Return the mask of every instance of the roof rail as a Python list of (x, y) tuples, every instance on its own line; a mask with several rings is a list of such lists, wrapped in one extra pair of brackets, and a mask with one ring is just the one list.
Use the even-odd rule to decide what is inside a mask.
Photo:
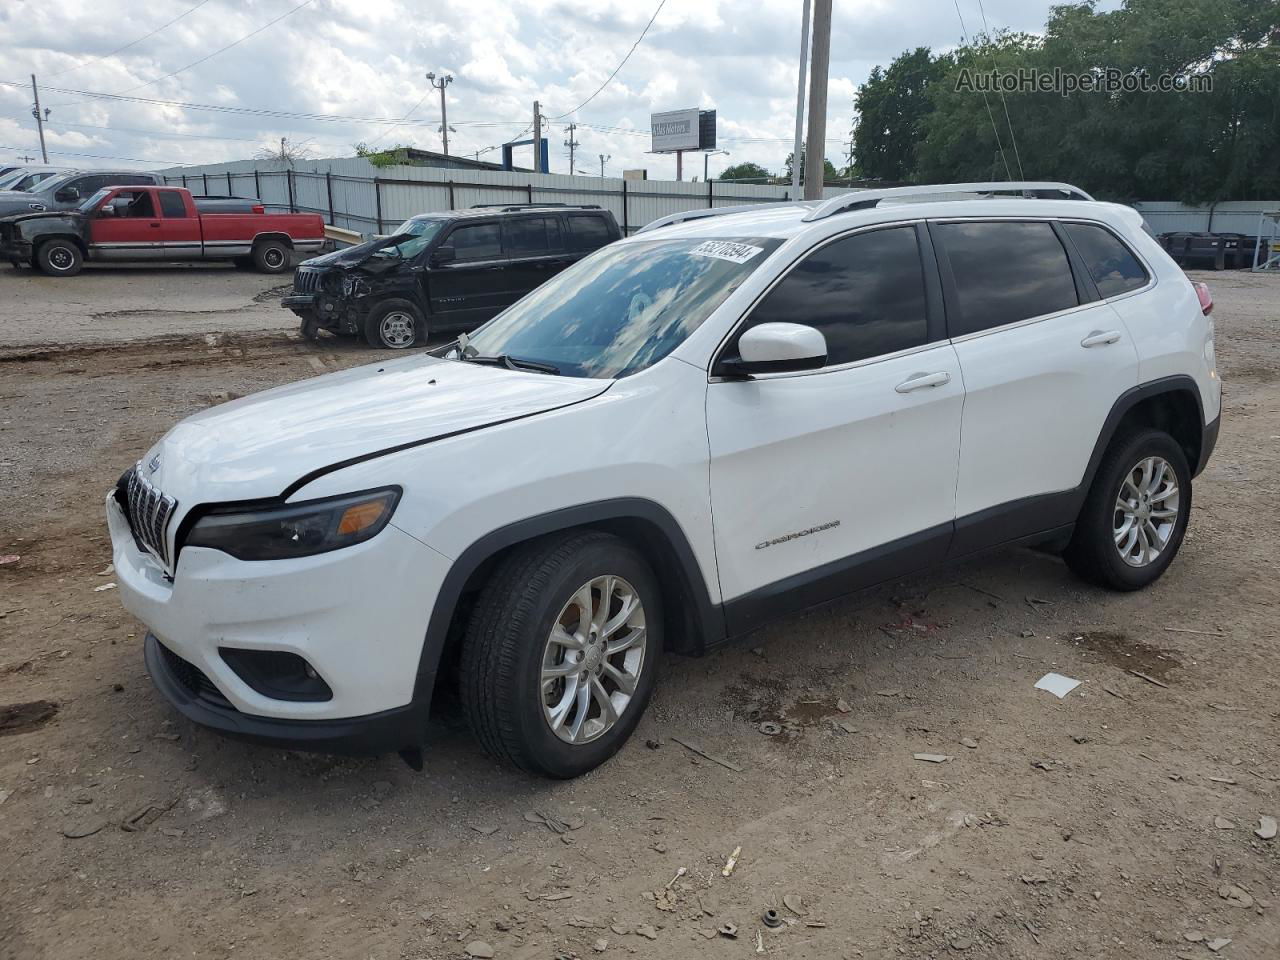
[(469, 209), (496, 209), (502, 212), (513, 212), (528, 209), (553, 208), (594, 209), (602, 209), (598, 204), (575, 204), (558, 202), (513, 204), (505, 203), (483, 204), (473, 204)]
[(935, 196), (940, 194), (967, 193), (987, 194), (1015, 192), (1026, 198), (1092, 200), (1091, 196), (1079, 188), (1069, 184), (1057, 182), (1013, 181), (960, 183), (863, 190), (838, 196), (821, 202), (802, 219), (806, 222), (820, 220), (836, 214), (856, 210), (874, 208), (880, 201)]
[(802, 205), (803, 201), (780, 200), (772, 201), (767, 200), (754, 203), (714, 208), (701, 208), (679, 212), (655, 219), (637, 230), (636, 234), (643, 233), (671, 225), (709, 217), (755, 211), (762, 207), (776, 204), (793, 206)]

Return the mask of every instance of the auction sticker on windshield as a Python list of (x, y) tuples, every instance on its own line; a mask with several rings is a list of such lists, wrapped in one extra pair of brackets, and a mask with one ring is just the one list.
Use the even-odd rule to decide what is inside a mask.
[(740, 264), (747, 262), (762, 252), (764, 248), (748, 244), (729, 241), (710, 240), (702, 243), (690, 251), (691, 255), (710, 257)]

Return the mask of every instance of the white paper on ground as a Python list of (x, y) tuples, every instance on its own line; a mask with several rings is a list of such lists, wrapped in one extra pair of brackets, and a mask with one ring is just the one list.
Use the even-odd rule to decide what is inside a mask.
[(1035, 688), (1047, 691), (1062, 699), (1082, 682), (1057, 673), (1052, 672), (1045, 675), (1035, 684)]

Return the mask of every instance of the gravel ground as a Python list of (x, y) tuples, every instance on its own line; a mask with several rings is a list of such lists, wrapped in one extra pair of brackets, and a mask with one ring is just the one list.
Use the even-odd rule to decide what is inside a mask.
[[(668, 659), (652, 706), (633, 741), (610, 764), (571, 784), (531, 780), (486, 761), (447, 705), (430, 731), (425, 774), (415, 774), (394, 757), (351, 761), (227, 742), (184, 721), (153, 690), (141, 664), (141, 626), (123, 613), (113, 591), (100, 499), (119, 472), (179, 417), (236, 395), (378, 358), (354, 342), (297, 340), (289, 314), (255, 298), (278, 281), (228, 270), (91, 270), (71, 282), (0, 273), (0, 291), (21, 290), (0, 332), (0, 526), (0, 584), (0, 958), (459, 958), (492, 950), (496, 958), (645, 957), (1050, 957), (1273, 960), (1280, 955), (1280, 841), (1255, 836), (1261, 816), (1280, 817), (1280, 636), (1277, 631), (1280, 452), (1280, 277), (1211, 273), (1227, 399), (1219, 451), (1197, 484), (1191, 527), (1181, 556), (1158, 585), (1136, 595), (1109, 594), (1077, 582), (1056, 559), (1023, 549), (1001, 552), (936, 573), (907, 579), (780, 623), (704, 660)], [(1032, 686), (1051, 669), (1084, 681), (1062, 701)], [(676, 736), (742, 768), (737, 772), (689, 752)], [(767, 907), (782, 912), (781, 929), (760, 922)], [(780, 722), (781, 736), (761, 735), (761, 720)], [(741, 847), (735, 871), (722, 877), (726, 857)]]

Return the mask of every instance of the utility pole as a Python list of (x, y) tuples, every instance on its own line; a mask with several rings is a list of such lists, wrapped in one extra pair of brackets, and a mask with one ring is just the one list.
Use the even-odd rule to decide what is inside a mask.
[(575, 140), (574, 135), (577, 124), (571, 122), (568, 126), (568, 138), (564, 144), (569, 150), (569, 174), (573, 175), (575, 171), (575, 150), (579, 143)]
[(50, 111), (46, 109), (42, 113), (39, 100), (36, 76), (32, 73), (31, 78), (34, 101), (34, 107), (31, 113), (37, 122), (42, 158), (42, 162), (47, 165), (48, 159), (43, 126), (48, 117)]
[(804, 199), (809, 200), (821, 199), (823, 191), (827, 102), (832, 8), (832, 0), (814, 0), (813, 17), (812, 67), (810, 77), (810, 92), (808, 108), (808, 132), (806, 140), (808, 147), (805, 158)]
[(804, 0), (803, 4), (801, 44), (799, 62), (793, 157), (792, 164), (792, 188), (798, 196), (801, 183), (801, 171), (800, 160), (803, 142), (803, 115), (804, 115), (810, 20), (810, 0)]
[(534, 173), (546, 173), (542, 168), (541, 160), (542, 118), (540, 111), (540, 105), (538, 101), (534, 101), (533, 106), (533, 125)]
[(433, 88), (439, 90), (441, 106), (441, 130), (444, 156), (449, 156), (448, 134), (449, 128), (447, 121), (446, 92), (447, 86), (454, 80), (454, 76), (447, 74), (441, 75), (438, 79), (434, 71), (425, 75)]
[(603, 179), (605, 175), (605, 164), (611, 159), (611, 155), (600, 154), (599, 156), (601, 173), (600, 171), (600, 175)]

